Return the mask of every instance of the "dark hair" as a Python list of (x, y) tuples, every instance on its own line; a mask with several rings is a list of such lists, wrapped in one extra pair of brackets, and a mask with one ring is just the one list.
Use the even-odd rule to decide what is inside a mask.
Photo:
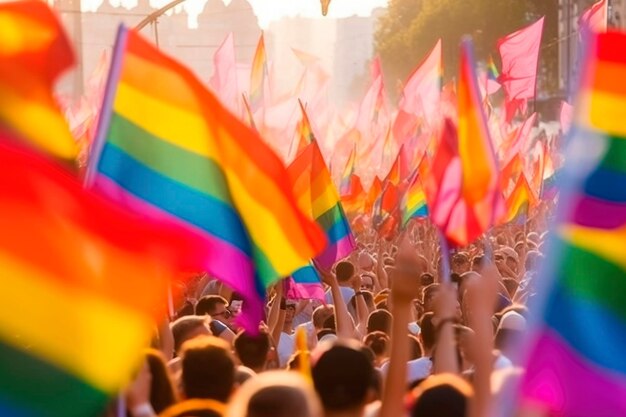
[(287, 386), (274, 385), (262, 388), (254, 393), (250, 398), (248, 402), (246, 417), (288, 417), (302, 415), (302, 406), (308, 402), (304, 393), (298, 388)]
[(268, 333), (263, 331), (254, 336), (242, 329), (236, 336), (233, 342), (234, 349), (237, 356), (243, 365), (254, 370), (260, 369), (264, 367), (266, 363), (268, 353), (270, 349), (270, 339)]
[[(374, 297), (372, 293), (368, 291), (361, 291), (363, 297), (365, 302), (369, 309), (374, 307)], [(356, 295), (352, 296), (348, 304), (348, 308), (355, 312), (356, 312), (356, 299), (357, 295), (355, 294)]]
[(172, 380), (168, 370), (166, 362), (162, 353), (155, 349), (146, 349), (146, 358), (151, 375), (150, 402), (156, 414), (160, 413), (164, 410), (178, 401)]
[(422, 273), (422, 274), (420, 277), (420, 282), (422, 286), (426, 286), (430, 285), (434, 283), (434, 276), (430, 273)]
[(436, 334), (435, 327), (432, 322), (432, 320), (434, 317), (434, 312), (426, 312), (422, 317), (420, 324), (420, 334), (424, 349), (428, 351), (432, 350), (436, 341)]
[(178, 319), (170, 325), (174, 341), (174, 351), (178, 353), (183, 343), (188, 340), (190, 333), (201, 326), (205, 326), (208, 332), (210, 330), (209, 323), (210, 319), (204, 316), (186, 316)]
[(334, 331), (336, 330), (336, 324), (334, 312), (333, 314), (329, 316), (324, 320), (322, 329), (330, 329)]
[(325, 410), (338, 411), (344, 411), (351, 410), (364, 405), (374, 377), (374, 367), (364, 353), (347, 344), (337, 343), (321, 355), (315, 364), (312, 370), (314, 385)]
[(217, 295), (209, 295), (201, 297), (196, 306), (196, 315), (203, 315), (207, 314), (210, 315), (214, 315), (217, 305), (221, 304), (228, 305), (228, 301), (224, 297)]
[(376, 356), (381, 356), (387, 353), (388, 348), (390, 343), (390, 337), (382, 331), (375, 331), (366, 335), (363, 340), (363, 344), (368, 347), (373, 351)]
[(516, 279), (512, 278), (503, 278), (502, 282), (505, 287), (506, 287), (509, 297), (513, 297), (514, 296), (519, 284), (518, 283)]
[(424, 307), (425, 309), (426, 307), (427, 301), (432, 298), (439, 289), (439, 285), (438, 283), (434, 283), (432, 284), (427, 286), (423, 289), (422, 296), (422, 303)]
[(410, 347), (410, 360), (414, 360), (419, 358), (423, 356), (423, 350), (418, 338), (410, 334), (408, 336)]
[(183, 346), (181, 355), (182, 359), (182, 374), (181, 378), (183, 390), (187, 398), (212, 399), (226, 403), (232, 391), (235, 380), (235, 361), (227, 343), (220, 339), (210, 336), (206, 336), (187, 341)]
[(391, 313), (386, 310), (379, 309), (374, 311), (369, 315), (367, 323), (367, 332), (370, 333), (377, 331), (380, 331), (386, 334), (389, 334), (391, 326), (392, 317)]
[[(312, 314), (312, 320), (314, 327), (319, 329), (324, 328), (325, 323), (328, 318), (334, 315), (334, 305), (321, 305), (314, 310)], [(333, 322), (334, 324), (334, 317)]]
[(342, 261), (337, 264), (336, 269), (336, 275), (338, 282), (343, 283), (347, 282), (354, 276), (355, 270), (354, 265), (350, 262), (346, 261)]
[(410, 407), (409, 416), (414, 417), (434, 416), (443, 417), (465, 417), (467, 408), (472, 394), (471, 386), (465, 381), (456, 375), (446, 374), (439, 374), (429, 378), (420, 384), (412, 393), (414, 400)]
[(190, 301), (186, 300), (182, 306), (176, 311), (175, 316), (176, 319), (182, 318), (182, 317), (194, 315), (194, 307), (192, 303)]

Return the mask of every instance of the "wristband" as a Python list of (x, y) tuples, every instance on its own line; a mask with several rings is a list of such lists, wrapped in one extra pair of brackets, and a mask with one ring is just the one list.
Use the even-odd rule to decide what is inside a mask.
[(132, 417), (153, 417), (156, 415), (150, 403), (142, 403), (132, 408), (131, 413)]

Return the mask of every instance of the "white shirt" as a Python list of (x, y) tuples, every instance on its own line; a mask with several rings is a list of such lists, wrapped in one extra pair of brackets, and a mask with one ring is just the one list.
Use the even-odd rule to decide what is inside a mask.
[[(432, 362), (431, 358), (427, 357), (423, 357), (407, 362), (407, 385), (418, 380), (426, 378), (431, 375), (432, 369)], [(388, 372), (389, 362), (384, 363), (381, 367), (382, 374), (386, 376), (387, 372)]]
[(289, 359), (293, 354), (295, 349), (295, 336), (288, 334), (284, 332), (281, 332), (277, 349), (278, 356), (280, 368), (284, 368), (286, 366)]
[[(355, 295), (355, 291), (352, 288), (340, 286), (340, 291), (344, 302), (347, 306), (352, 297)], [(326, 302), (329, 304), (334, 304), (333, 298), (332, 297), (332, 293), (330, 289), (328, 289), (326, 293)]]

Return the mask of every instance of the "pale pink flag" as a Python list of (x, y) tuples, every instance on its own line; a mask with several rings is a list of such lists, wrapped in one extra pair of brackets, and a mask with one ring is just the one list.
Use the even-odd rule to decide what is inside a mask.
[(508, 35), (498, 40), (497, 45), (502, 59), (502, 68), (499, 80), (505, 90), (507, 121), (511, 121), (518, 109), (525, 111), (527, 100), (535, 96), (535, 91), (538, 61), (544, 21), (544, 16), (536, 22), (522, 29)]
[(376, 80), (378, 77), (382, 75), (382, 66), (381, 61), (379, 56), (376, 56), (373, 61), (372, 61), (370, 70), (371, 72), (371, 76), (372, 80)]
[(418, 65), (410, 76), (404, 87), (401, 99), (399, 105), (399, 109), (407, 113), (413, 114), (417, 116), (423, 116), (429, 119), (437, 113), (441, 89), (442, 63), (442, 44), (440, 38), (434, 47), (422, 62)]
[(580, 32), (582, 36), (587, 31), (594, 33), (602, 33), (607, 31), (608, 15), (608, 0), (600, 0), (585, 10), (581, 15), (579, 22)]
[(515, 155), (522, 153), (523, 157), (528, 149), (532, 130), (535, 124), (537, 117), (537, 113), (535, 112), (528, 118), (527, 118), (517, 131), (517, 134), (509, 149), (506, 152), (504, 160), (504, 166), (506, 166)]
[(362, 134), (370, 131), (371, 125), (377, 110), (377, 106), (383, 87), (383, 81), (381, 76), (378, 76), (372, 83), (361, 103), (356, 121), (355, 126)]
[(209, 81), (210, 86), (225, 106), (232, 112), (236, 114), (240, 114), (240, 96), (237, 79), (237, 65), (235, 55), (235, 47), (233, 34), (231, 31), (214, 54), (213, 59), (214, 67), (214, 71)]
[(560, 120), (561, 130), (563, 134), (567, 133), (572, 123), (573, 117), (573, 106), (563, 100), (561, 103), (560, 116)]

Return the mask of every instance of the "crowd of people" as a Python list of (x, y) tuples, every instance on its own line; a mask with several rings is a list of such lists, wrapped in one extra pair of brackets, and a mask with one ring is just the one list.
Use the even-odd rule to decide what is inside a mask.
[[(522, 224), (509, 224), (490, 231), (468, 247), (442, 253), (438, 231), (426, 219), (415, 220), (393, 237), (381, 238), (372, 227), (356, 235), (357, 248), (349, 258), (339, 261), (331, 271), (320, 271), (326, 294), (325, 300), (288, 300), (282, 280), (268, 291), (265, 318), (256, 334), (240, 329), (237, 319), (242, 303), (236, 293), (205, 273), (178, 284), (175, 318), (160, 326), (146, 355), (146, 363), (126, 392), (125, 403), (129, 417), (355, 417), (370, 416), (387, 417), (416, 416), (441, 417), (486, 416), (493, 411), (508, 386), (524, 373), (519, 351), (522, 336), (527, 330), (528, 302), (535, 294), (537, 269), (542, 259), (548, 210), (543, 207), (535, 217)], [(110, 412), (114, 416), (116, 407), (112, 404)]]

